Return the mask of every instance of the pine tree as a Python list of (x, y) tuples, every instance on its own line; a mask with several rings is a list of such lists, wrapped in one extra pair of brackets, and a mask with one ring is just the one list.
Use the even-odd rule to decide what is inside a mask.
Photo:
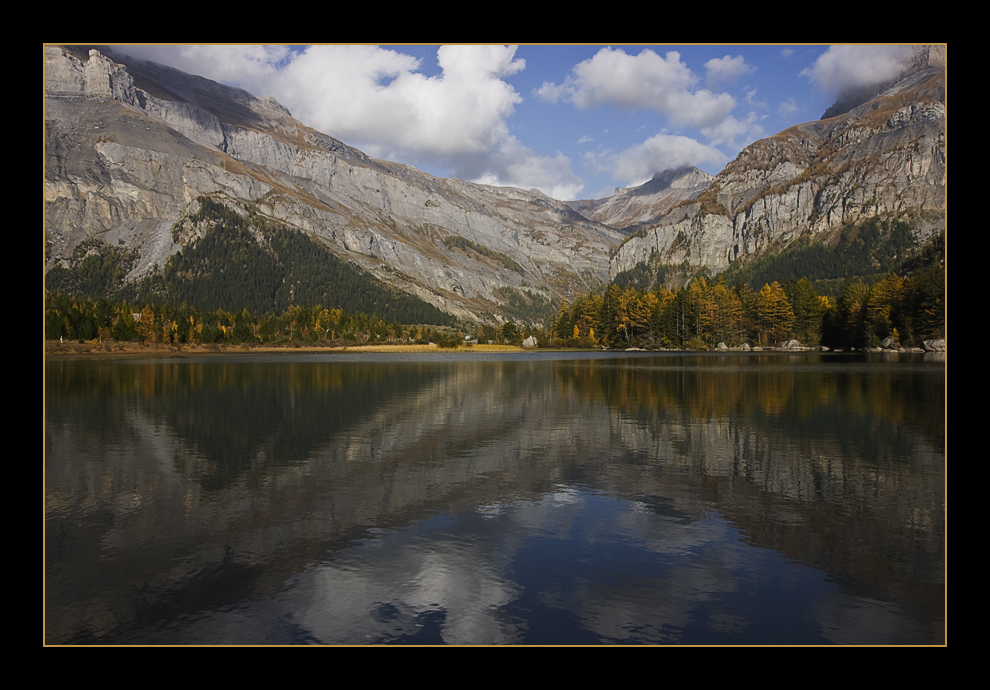
[(820, 344), (822, 335), (822, 321), (824, 313), (824, 305), (821, 298), (816, 292), (810, 281), (805, 277), (794, 284), (789, 294), (794, 316), (793, 329), (795, 338), (805, 345), (816, 347)]
[(869, 289), (861, 280), (854, 281), (848, 280), (840, 297), (836, 311), (836, 325), (838, 329), (837, 335), (841, 343), (853, 347), (862, 347), (868, 343), (869, 334), (866, 327), (866, 306), (869, 295)]

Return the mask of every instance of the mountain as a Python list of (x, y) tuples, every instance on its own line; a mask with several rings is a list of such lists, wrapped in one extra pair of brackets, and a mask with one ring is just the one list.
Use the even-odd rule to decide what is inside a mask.
[[(208, 227), (190, 220), (202, 217), (204, 198), (220, 213), (232, 212), (252, 222), (237, 237), (271, 253), (271, 232), (299, 232), (319, 249), (287, 240), (281, 244), (310, 259), (295, 266), (320, 266), (311, 258), (325, 252), (353, 268), (333, 272), (375, 292), (374, 304), (391, 304), (395, 289), (456, 317), (478, 321), (537, 320), (561, 299), (587, 293), (628, 270), (686, 278), (701, 270), (716, 273), (792, 255), (803, 248), (882, 244), (895, 259), (905, 249), (905, 234), (915, 243), (945, 227), (945, 48), (918, 48), (914, 65), (895, 82), (843, 98), (818, 121), (801, 124), (750, 145), (715, 178), (693, 168), (664, 171), (640, 187), (618, 190), (610, 198), (564, 203), (538, 192), (435, 177), (406, 165), (377, 159), (296, 121), (279, 102), (102, 48), (45, 46), (45, 192), (46, 274), (79, 285), (63, 274), (94, 254), (102, 258), (101, 279), (136, 281), (166, 273), (215, 281), (223, 267), (199, 271), (189, 262)], [(229, 251), (254, 258), (238, 266), (272, 266), (265, 288), (249, 285), (260, 304), (298, 299), (306, 282), (321, 283), (320, 295), (339, 294), (325, 275), (276, 273), (289, 258), (256, 256), (248, 246), (230, 246)], [(888, 265), (870, 256), (876, 268)]]
[(571, 207), (589, 219), (626, 232), (631, 232), (646, 224), (655, 223), (680, 202), (698, 197), (710, 184), (714, 177), (694, 167), (686, 166), (675, 169), (669, 169), (654, 175), (651, 180), (637, 187), (629, 188), (618, 188), (612, 196), (604, 199), (568, 202)]
[(608, 277), (608, 255), (623, 235), (536, 191), (494, 187), (432, 176), (405, 165), (377, 160), (297, 121), (277, 102), (159, 65), (96, 48), (45, 46), (45, 196), (46, 268), (68, 264), (78, 247), (92, 252), (92, 241), (137, 252), (125, 278), (131, 281), (159, 272), (192, 236), (172, 229), (199, 211), (202, 196), (235, 210), (303, 232), (315, 242), (382, 281), (454, 315), (475, 320), (502, 320), (506, 309), (521, 299), (543, 304), (600, 286)]
[(712, 181), (710, 187), (693, 201), (681, 203), (653, 224), (631, 235), (611, 259), (611, 277), (644, 266), (677, 266), (688, 273), (704, 269), (714, 274), (743, 263), (816, 244), (834, 245), (844, 238), (855, 237), (856, 229), (865, 223), (881, 228), (885, 237), (906, 225), (917, 242), (944, 228), (946, 211), (945, 104), (945, 48), (918, 47), (913, 70), (864, 101), (860, 97), (832, 107), (828, 118), (798, 125), (748, 146)]

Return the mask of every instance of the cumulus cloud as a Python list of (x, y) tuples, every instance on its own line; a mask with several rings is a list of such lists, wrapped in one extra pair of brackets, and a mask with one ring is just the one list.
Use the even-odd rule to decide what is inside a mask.
[(442, 73), (432, 78), (417, 72), (418, 62), (409, 56), (373, 46), (314, 46), (306, 49), (279, 73), (279, 79), (267, 89), (277, 98), (291, 101), (299, 111), (297, 117), (320, 130), (354, 144), (373, 144), (380, 150), (368, 152), (377, 155), (388, 150), (446, 156), (488, 151), (507, 134), (506, 120), (522, 98), (501, 78), (525, 68), (525, 61), (512, 59), (516, 48), (501, 46), (443, 46), (436, 52)]
[(735, 57), (725, 55), (724, 57), (712, 59), (704, 63), (708, 74), (707, 82), (710, 87), (715, 88), (722, 84), (730, 83), (747, 74), (754, 71), (754, 67), (746, 63), (744, 57), (740, 55)]
[(319, 45), (296, 51), (276, 46), (174, 46), (126, 48), (126, 52), (245, 89), (254, 94), (272, 96), (289, 109), (297, 120), (361, 149), (373, 157), (439, 166), (464, 179), (530, 188), (535, 187), (552, 196), (579, 190), (583, 184), (570, 168), (566, 155), (540, 156), (518, 142), (510, 133), (507, 122), (522, 98), (504, 78), (525, 69), (525, 61), (515, 57), (516, 46), (487, 45), (441, 46), (436, 50), (440, 74), (426, 77), (417, 58), (397, 51), (370, 45)]
[(584, 181), (572, 171), (570, 159), (558, 150), (553, 156), (539, 155), (510, 135), (502, 140), (496, 149), (482, 159), (464, 159), (456, 164), (465, 174), (458, 177), (493, 186), (508, 186), (526, 189), (536, 189), (553, 198), (561, 200), (575, 200), (584, 187)]
[(727, 156), (714, 147), (705, 145), (689, 137), (660, 133), (637, 145), (618, 153), (610, 151), (586, 154), (586, 161), (598, 170), (609, 172), (627, 186), (637, 186), (649, 180), (657, 172), (686, 165), (697, 166), (706, 163), (722, 166), (728, 161)]
[(897, 76), (913, 53), (913, 48), (909, 46), (875, 45), (845, 45), (832, 46), (816, 60), (812, 66), (801, 71), (801, 76), (808, 77), (828, 93), (838, 94), (881, 83)]
[(444, 156), (489, 150), (508, 132), (504, 121), (522, 99), (503, 78), (524, 69), (526, 62), (514, 58), (515, 46), (441, 46), (436, 53), (442, 74), (430, 78), (418, 72), (419, 61), (411, 56), (372, 45), (318, 45), (296, 52), (280, 46), (141, 46), (125, 48), (126, 52), (245, 89), (255, 94), (274, 96), (305, 124), (352, 144), (373, 143), (382, 150), (423, 151)]
[(614, 48), (603, 48), (591, 58), (576, 65), (569, 76), (560, 84), (546, 82), (535, 92), (538, 97), (549, 102), (570, 102), (582, 110), (609, 103), (623, 107), (648, 109), (667, 115), (674, 124), (702, 127), (712, 126), (727, 116), (736, 103), (732, 95), (695, 88), (698, 78), (681, 59), (678, 51), (669, 51), (663, 58), (652, 50), (646, 49), (634, 56)]
[(287, 46), (231, 45), (140, 45), (136, 46), (121, 46), (113, 48), (132, 56), (170, 66), (185, 72), (228, 84), (235, 84), (257, 95), (267, 95), (252, 89), (268, 82), (277, 76), (278, 67), (285, 63), (291, 52)]

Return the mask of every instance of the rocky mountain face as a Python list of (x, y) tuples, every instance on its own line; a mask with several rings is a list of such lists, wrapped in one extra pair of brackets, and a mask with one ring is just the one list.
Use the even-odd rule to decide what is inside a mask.
[(665, 171), (638, 188), (621, 189), (608, 199), (565, 203), (531, 190), (499, 188), (432, 176), (405, 165), (378, 160), (298, 122), (274, 100), (102, 49), (45, 47), (45, 215), (48, 268), (63, 260), (83, 241), (94, 238), (139, 252), (131, 280), (159, 269), (190, 238), (171, 231), (176, 222), (198, 208), (197, 197), (207, 195), (240, 212), (251, 211), (295, 228), (382, 280), (459, 317), (488, 322), (504, 320), (509, 301), (523, 290), (550, 302), (592, 290), (623, 271), (649, 261), (718, 273), (733, 262), (784, 249), (800, 236), (827, 243), (845, 226), (872, 218), (905, 220), (920, 239), (945, 226), (945, 55), (936, 49), (918, 49), (914, 68), (872, 98), (859, 97), (831, 108), (826, 119), (799, 125), (749, 146), (715, 178), (693, 168)]
[[(622, 239), (619, 233), (534, 190), (492, 187), (432, 176), (405, 165), (375, 160), (331, 137), (303, 126), (278, 102), (158, 65), (95, 49), (47, 46), (45, 55), (46, 125), (45, 217), (49, 267), (69, 254), (81, 242), (92, 237), (138, 250), (140, 257), (129, 278), (137, 278), (163, 265), (181, 246), (173, 241), (171, 227), (197, 206), (196, 197), (207, 194), (237, 210), (250, 209), (305, 233), (370, 273), (455, 315), (478, 320), (499, 320), (498, 308), (508, 289), (528, 290), (548, 300), (593, 289), (608, 278), (608, 254)], [(444, 238), (460, 237), (490, 252), (468, 251)], [(517, 266), (489, 258), (500, 255), (510, 256)]]
[(698, 197), (710, 184), (715, 177), (694, 167), (682, 167), (657, 173), (648, 183), (632, 188), (618, 188), (612, 196), (604, 199), (568, 202), (571, 207), (589, 219), (625, 232), (632, 232), (647, 224), (655, 223), (680, 202)]
[(678, 205), (656, 223), (634, 234), (616, 252), (611, 263), (611, 276), (650, 261), (720, 272), (737, 259), (751, 258), (758, 253), (780, 251), (802, 235), (819, 242), (832, 241), (841, 227), (872, 218), (907, 222), (920, 240), (944, 227), (946, 207), (945, 130), (945, 50), (918, 49), (914, 70), (866, 102), (826, 119), (799, 125), (749, 146), (712, 181), (711, 186), (694, 201)]

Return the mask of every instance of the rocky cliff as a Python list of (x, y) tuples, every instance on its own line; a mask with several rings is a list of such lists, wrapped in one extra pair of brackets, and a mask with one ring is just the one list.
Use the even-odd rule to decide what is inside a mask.
[(821, 242), (831, 241), (841, 227), (875, 217), (907, 222), (920, 240), (944, 226), (946, 206), (945, 133), (945, 52), (919, 48), (916, 69), (864, 103), (833, 117), (799, 125), (749, 146), (713, 180), (710, 187), (695, 201), (678, 205), (656, 223), (636, 233), (620, 247), (611, 261), (611, 276), (650, 260), (697, 269), (704, 267), (715, 273), (725, 270), (733, 260), (751, 258), (760, 252), (779, 251), (802, 235)]
[[(169, 231), (194, 206), (196, 197), (207, 194), (238, 210), (247, 208), (301, 230), (374, 275), (457, 316), (495, 320), (505, 287), (529, 290), (550, 300), (594, 288), (608, 278), (608, 253), (622, 240), (619, 233), (534, 190), (489, 187), (454, 179), (437, 178), (404, 165), (375, 160), (333, 138), (300, 124), (279, 103), (166, 67), (121, 56), (104, 49), (45, 46), (46, 133), (45, 220), (49, 267), (66, 256), (82, 241), (91, 238), (136, 249), (141, 256), (129, 278), (137, 278), (162, 265), (179, 248)], [(442, 241), (451, 236), (460, 236), (495, 253), (512, 256), (519, 271)]]

